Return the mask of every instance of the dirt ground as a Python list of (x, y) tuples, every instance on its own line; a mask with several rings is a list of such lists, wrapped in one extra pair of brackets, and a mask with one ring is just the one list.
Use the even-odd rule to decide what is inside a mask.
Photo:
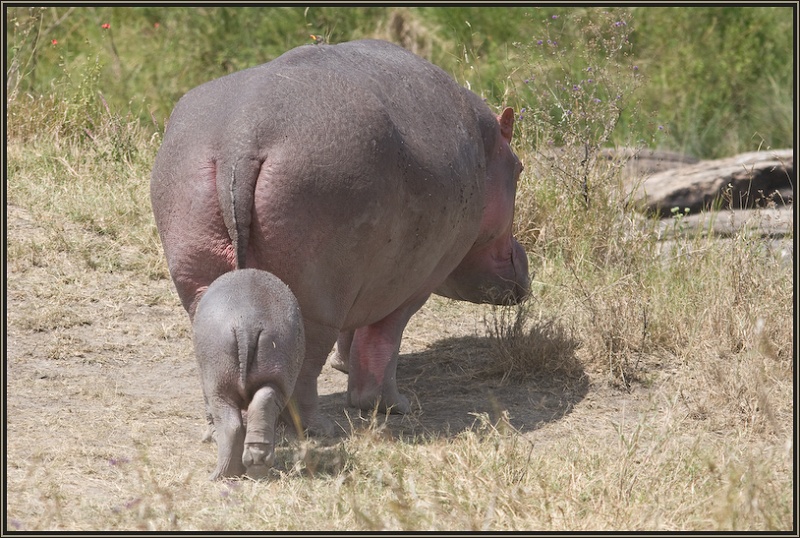
[[(66, 253), (46, 259), (9, 259), (7, 279), (6, 380), (7, 506), (11, 527), (28, 528), (32, 519), (41, 521), (39, 511), (55, 506), (67, 512), (74, 496), (121, 504), (118, 463), (141, 457), (173, 461), (176, 471), (190, 465), (205, 477), (214, 465), (216, 448), (199, 442), (204, 426), (201, 389), (192, 350), (189, 321), (168, 278), (153, 279), (131, 272), (102, 272), (88, 269), (85, 263)], [(398, 386), (411, 399), (415, 411), (405, 417), (393, 416), (387, 421), (392, 435), (454, 435), (473, 424), (477, 412), (495, 416), (507, 409), (512, 423), (540, 447), (578, 428), (592, 435), (616, 422), (631, 419), (654, 403), (652, 390), (637, 385), (632, 391), (617, 390), (604, 383), (593, 383), (590, 375), (569, 383), (546, 381), (501, 384), (499, 379), (480, 379), (471, 375), (474, 364), (491, 359), (485, 321), (490, 309), (434, 297), (412, 320), (405, 333), (398, 370)], [(346, 404), (347, 376), (326, 365), (318, 381), (322, 411), (342, 426), (341, 436), (365, 418)], [(46, 234), (23, 209), (7, 207), (7, 239), (10, 246), (46, 244)], [(666, 368), (659, 375), (670, 376)]]
[[(7, 398), (9, 482), (13, 484), (30, 456), (49, 453), (54, 440), (92, 442), (113, 447), (129, 446), (136, 437), (130, 432), (151, 429), (169, 431), (174, 444), (188, 443), (199, 437), (203, 427), (202, 396), (192, 349), (189, 321), (168, 278), (152, 280), (130, 272), (110, 273), (90, 270), (66, 253), (41, 265), (23, 261), (7, 264)], [(560, 421), (578, 406), (622, 408), (632, 396), (604, 395), (589, 391), (587, 380), (566, 386), (543, 383), (519, 384), (477, 379), (470, 373), (477, 361), (486, 360), (491, 345), (483, 322), (490, 309), (434, 297), (412, 320), (405, 333), (398, 370), (398, 384), (413, 402), (415, 411), (407, 417), (391, 417), (389, 423), (399, 434), (454, 434), (473, 424), (475, 413), (488, 412), (492, 417), (507, 409), (515, 426), (525, 431), (535, 431), (545, 424)], [(342, 436), (359, 412), (346, 406), (346, 375), (326, 365), (319, 379), (322, 411), (342, 426)], [(8, 241), (42, 243), (47, 239), (25, 210), (8, 206)], [(97, 424), (116, 424), (111, 438), (92, 441), (90, 433)]]

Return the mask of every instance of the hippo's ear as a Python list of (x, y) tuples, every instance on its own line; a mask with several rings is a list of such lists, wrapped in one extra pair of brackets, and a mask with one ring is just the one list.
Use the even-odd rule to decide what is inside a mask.
[(508, 107), (503, 110), (502, 114), (497, 117), (500, 128), (501, 134), (509, 144), (511, 142), (513, 133), (514, 117), (514, 110), (510, 107)]

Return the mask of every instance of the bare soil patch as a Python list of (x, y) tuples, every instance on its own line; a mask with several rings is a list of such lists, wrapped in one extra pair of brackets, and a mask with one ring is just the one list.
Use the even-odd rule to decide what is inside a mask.
[[(111, 273), (91, 270), (67, 256), (49, 256), (46, 261), (9, 260), (7, 283), (7, 403), (10, 480), (13, 484), (15, 467), (21, 472), (28, 457), (49, 458), (54, 438), (63, 444), (95, 445), (100, 455), (96, 467), (108, 466), (108, 460), (130, 451), (136, 442), (155, 437), (176, 448), (195, 447), (203, 428), (202, 397), (193, 354), (189, 321), (168, 278), (152, 279), (129, 272)], [(434, 297), (411, 321), (402, 345), (398, 374), (399, 386), (414, 402), (415, 411), (406, 417), (390, 416), (387, 423), (398, 436), (411, 437), (454, 435), (470, 426), (479, 412), (495, 416), (507, 409), (515, 426), (524, 431), (534, 431), (543, 425), (560, 420), (584, 400), (589, 392), (589, 377), (566, 384), (547, 380), (524, 384), (477, 378), (474, 372), (482, 361), (491, 360), (492, 347), (483, 322), (489, 309)], [(346, 375), (326, 365), (319, 380), (322, 410), (342, 425), (341, 436), (350, 431), (350, 423), (358, 424), (362, 413), (346, 406)], [(11, 242), (46, 242), (46, 234), (24, 209), (9, 206), (7, 238)], [(205, 457), (197, 462), (198, 470), (207, 468)], [(97, 437), (98, 430), (108, 430), (109, 436)]]

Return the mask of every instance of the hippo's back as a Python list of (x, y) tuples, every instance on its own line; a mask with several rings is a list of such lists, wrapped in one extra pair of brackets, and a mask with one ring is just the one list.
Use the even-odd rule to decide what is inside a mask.
[[(171, 117), (165, 143), (174, 140), (201, 140), (221, 148), (241, 148), (252, 144), (261, 150), (282, 143), (303, 144), (303, 154), (324, 158), (327, 148), (336, 145), (328, 157), (341, 156), (347, 143), (371, 142), (372, 138), (392, 136), (390, 140), (378, 140), (386, 146), (396, 143), (399, 149), (436, 170), (445, 161), (454, 168), (453, 176), (473, 175), (484, 159), (474, 149), (483, 142), (475, 139), (478, 119), (489, 122), (494, 120), (487, 107), (476, 107), (476, 96), (461, 87), (441, 69), (398, 46), (380, 40), (365, 40), (332, 45), (308, 45), (293, 49), (270, 62), (216, 79), (191, 90), (180, 100)], [(484, 113), (482, 118), (476, 118), (476, 109)], [(370, 146), (351, 149), (367, 150)]]
[(150, 193), (171, 273), (188, 311), (205, 284), (236, 265), (229, 232), (221, 218), (228, 184), (217, 197), (216, 187), (252, 164), (252, 202), (245, 209), (248, 219), (247, 265), (270, 271), (286, 282), (296, 295), (305, 315), (330, 325), (355, 326), (373, 322), (446, 277), (474, 242), (482, 217), (488, 125), (497, 126), (493, 115), (477, 96), (459, 86), (443, 70), (401, 48), (382, 41), (363, 41), (332, 45), (312, 45), (296, 48), (268, 63), (211, 81), (188, 92), (175, 107), (154, 170)]

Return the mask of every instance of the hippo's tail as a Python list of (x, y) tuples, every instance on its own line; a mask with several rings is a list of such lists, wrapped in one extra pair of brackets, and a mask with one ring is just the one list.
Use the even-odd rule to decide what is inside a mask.
[(235, 253), (236, 269), (242, 269), (246, 267), (246, 255), (253, 209), (255, 186), (262, 164), (259, 159), (251, 157), (240, 157), (231, 161), (223, 161), (218, 165), (216, 183), (219, 203), (223, 219), (229, 233)]
[(246, 327), (239, 326), (234, 329), (237, 342), (239, 365), (240, 382), (242, 388), (246, 387), (247, 380), (252, 362), (256, 358), (258, 344), (260, 335), (260, 331), (254, 335), (249, 334)]

